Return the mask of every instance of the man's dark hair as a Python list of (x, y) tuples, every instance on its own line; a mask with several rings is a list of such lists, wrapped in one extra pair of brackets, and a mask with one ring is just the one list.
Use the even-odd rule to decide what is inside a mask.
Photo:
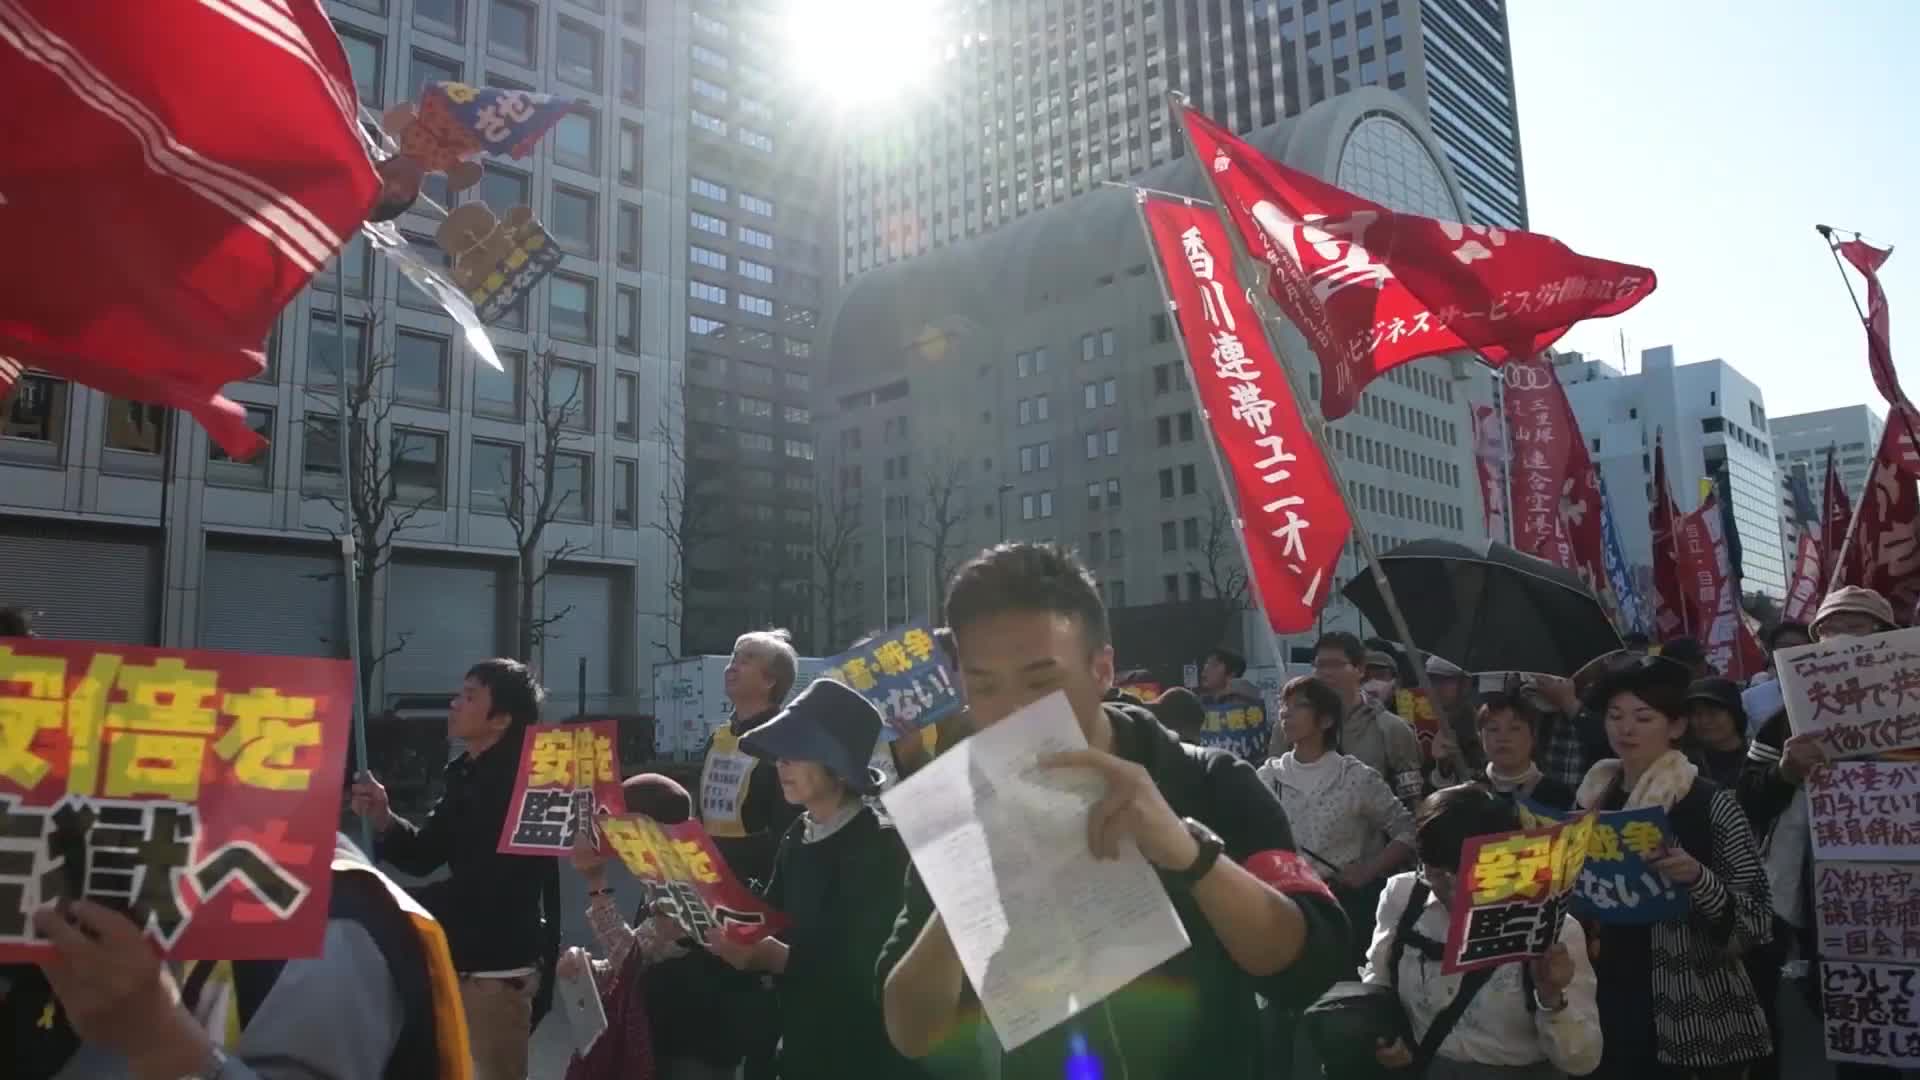
[(1426, 797), (1417, 807), (1415, 817), (1415, 847), (1422, 864), (1450, 871), (1458, 871), (1464, 843), (1471, 837), (1511, 831), (1521, 828), (1518, 813), (1512, 801), (1496, 796), (1479, 784), (1467, 783), (1441, 789)]
[(1280, 699), (1283, 705), (1292, 702), (1295, 697), (1303, 698), (1308, 707), (1314, 710), (1322, 731), (1337, 727), (1345, 710), (1338, 694), (1324, 682), (1313, 676), (1299, 676), (1289, 681), (1283, 688)]
[(1239, 678), (1244, 676), (1247, 666), (1247, 661), (1243, 656), (1228, 649), (1221, 647), (1213, 650), (1207, 654), (1207, 659), (1215, 659), (1219, 660), (1227, 672), (1230, 678)]
[(518, 728), (539, 723), (539, 708), (546, 692), (529, 666), (522, 662), (507, 658), (492, 658), (476, 664), (465, 674), (489, 690), (493, 713), (504, 713), (510, 716), (512, 727)]
[(1186, 687), (1177, 686), (1169, 689), (1146, 706), (1163, 725), (1187, 741), (1197, 737), (1205, 725), (1205, 710), (1198, 696)]
[(1523, 697), (1516, 694), (1509, 694), (1503, 691), (1496, 691), (1485, 694), (1475, 714), (1475, 730), (1485, 727), (1493, 717), (1502, 712), (1509, 712), (1522, 722), (1537, 736), (1539, 728), (1540, 717), (1538, 709)]
[(959, 567), (951, 579), (946, 600), (947, 621), (956, 634), (988, 617), (1012, 612), (1068, 616), (1078, 622), (1090, 649), (1097, 650), (1112, 642), (1106, 612), (1093, 577), (1068, 550), (1052, 544), (1009, 542), (988, 548)]
[(1647, 634), (1637, 631), (1631, 631), (1624, 636), (1622, 640), (1625, 647), (1629, 649), (1639, 649), (1644, 650), (1651, 646), (1651, 639)]
[(1811, 630), (1807, 625), (1801, 622), (1790, 620), (1782, 620), (1767, 631), (1765, 641), (1766, 648), (1769, 654), (1778, 648), (1777, 642), (1782, 635), (1788, 633), (1797, 633), (1808, 641), (1812, 640)]
[(0, 608), (0, 637), (32, 637), (32, 612), (24, 607), (9, 606)]
[(1322, 635), (1316, 640), (1313, 651), (1316, 655), (1331, 648), (1344, 654), (1353, 666), (1360, 667), (1364, 665), (1366, 650), (1358, 635), (1345, 631), (1331, 631)]

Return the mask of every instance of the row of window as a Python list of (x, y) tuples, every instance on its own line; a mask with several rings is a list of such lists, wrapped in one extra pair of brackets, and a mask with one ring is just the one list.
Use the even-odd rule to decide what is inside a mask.
[(1086, 383), (1083, 387), (1084, 408), (1091, 410), (1102, 407), (1113, 406), (1117, 403), (1117, 379), (1108, 378), (1096, 383)]
[(1336, 451), (1359, 462), (1395, 471), (1414, 478), (1455, 487), (1460, 483), (1459, 466), (1405, 448), (1338, 429), (1330, 429)]
[(1172, 499), (1176, 497), (1198, 494), (1197, 469), (1195, 465), (1187, 464), (1178, 467), (1178, 489), (1176, 493), (1176, 471), (1172, 466), (1160, 469), (1158, 475), (1160, 495), (1161, 499)]
[(1361, 510), (1390, 515), (1426, 525), (1458, 530), (1464, 529), (1464, 516), (1459, 507), (1434, 499), (1400, 490), (1382, 488), (1364, 483), (1351, 482), (1347, 485), (1350, 500), (1354, 506)]
[(1120, 451), (1119, 430), (1110, 428), (1103, 431), (1086, 433), (1085, 438), (1086, 460), (1095, 460), (1102, 456), (1117, 456)]
[[(776, 369), (764, 364), (697, 350), (690, 350), (687, 359), (688, 369), (713, 378), (724, 378), (731, 374), (746, 383), (770, 386), (776, 383)], [(804, 393), (811, 390), (811, 378), (809, 372), (778, 369), (778, 378), (781, 385), (790, 390)], [(804, 358), (810, 355), (810, 351), (798, 351), (790, 347), (786, 351), (789, 356)], [(803, 345), (807, 343), (787, 340), (788, 346)]]
[(1210, 535), (1203, 538), (1201, 518), (1187, 517), (1178, 521), (1165, 520), (1160, 523), (1161, 549), (1163, 553), (1181, 550), (1198, 551), (1205, 545), (1211, 545), (1218, 542), (1219, 537)]

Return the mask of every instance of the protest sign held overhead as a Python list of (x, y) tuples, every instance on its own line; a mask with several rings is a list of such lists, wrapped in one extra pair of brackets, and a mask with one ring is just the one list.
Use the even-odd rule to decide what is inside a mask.
[(513, 789), (497, 848), (503, 854), (564, 856), (570, 853), (577, 829), (590, 824), (599, 811), (618, 816), (625, 813), (624, 795), (616, 759), (617, 723), (611, 719), (584, 723), (528, 726)]
[(1221, 703), (1203, 706), (1205, 720), (1197, 738), (1200, 745), (1226, 750), (1243, 760), (1257, 763), (1265, 760), (1272, 733), (1272, 721), (1264, 705)]
[(1350, 515), (1332, 473), (1307, 428), (1287, 374), (1269, 346), (1257, 312), (1234, 269), (1233, 246), (1215, 212), (1176, 200), (1140, 195), (1143, 218), (1212, 440), (1218, 449), (1256, 596), (1276, 634), (1308, 631), (1326, 600), (1351, 528)]
[(1909, 863), (1877, 862), (1820, 862), (1814, 875), (1813, 904), (1817, 919), (1819, 955), (1830, 959), (1920, 963), (1920, 869)]
[(1821, 859), (1887, 859), (1920, 860), (1920, 763), (1886, 763), (1867, 761), (1838, 762), (1814, 771), (1806, 784), (1815, 857)]
[(1825, 960), (1818, 963), (1827, 1060), (1912, 1068), (1920, 1064), (1920, 968), (1870, 963)]
[[(1666, 810), (1656, 806), (1592, 814), (1594, 821), (1573, 897), (1572, 909), (1575, 914), (1604, 924), (1643, 925), (1684, 917), (1689, 903), (1687, 891), (1653, 870), (1646, 861), (1674, 841)], [(1523, 799), (1518, 802), (1523, 823), (1533, 829), (1561, 819), (1553, 812)]]
[(698, 820), (668, 826), (639, 815), (602, 818), (598, 823), (603, 838), (630, 871), (642, 879), (666, 889), (673, 899), (675, 920), (697, 940), (705, 940), (709, 931), (719, 927), (747, 942), (780, 932), (788, 926), (786, 917), (763, 902), (735, 876)]
[(1463, 848), (1455, 891), (1449, 905), (1450, 923), (1443, 958), (1443, 973), (1456, 974), (1517, 959), (1544, 955), (1558, 939), (1560, 921), (1587, 857), (1592, 815), (1541, 828), (1468, 838)]
[(233, 959), (317, 956), (324, 931), (354, 688), (349, 665), (341, 661), (23, 639), (0, 640), (0, 922), (0, 961), (35, 960), (52, 954), (27, 920), (34, 908), (55, 900), (85, 898), (125, 912), (172, 959)]
[(1393, 712), (1413, 727), (1425, 757), (1431, 759), (1433, 742), (1439, 731), (1440, 721), (1431, 700), (1422, 689), (1403, 689), (1396, 692)]
[(882, 739), (887, 743), (941, 721), (961, 708), (961, 699), (954, 674), (949, 668), (926, 623), (918, 623), (880, 635), (828, 660), (817, 677), (838, 681), (866, 697), (883, 717)]
[(1838, 759), (1867, 757), (1920, 748), (1920, 627), (1861, 637), (1840, 638), (1784, 650), (1776, 654), (1776, 667), (1793, 732), (1817, 734), (1829, 757)]

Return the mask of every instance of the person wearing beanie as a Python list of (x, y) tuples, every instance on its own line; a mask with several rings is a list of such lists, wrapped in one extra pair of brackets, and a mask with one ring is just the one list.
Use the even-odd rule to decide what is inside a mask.
[(749, 943), (716, 929), (705, 944), (710, 952), (739, 970), (771, 974), (780, 1004), (778, 1074), (783, 1080), (907, 1080), (920, 1072), (889, 1043), (879, 1005), (872, 992), (873, 967), (900, 908), (909, 859), (904, 843), (863, 798), (878, 792), (884, 778), (868, 764), (882, 728), (881, 714), (864, 696), (831, 678), (810, 683), (786, 708), (742, 737), (741, 748), (756, 758), (775, 763), (784, 799), (804, 811), (780, 841), (764, 899), (788, 916), (792, 924), (780, 935)]
[(1693, 745), (1693, 758), (1706, 774), (1724, 787), (1736, 788), (1746, 759), (1747, 747), (1746, 731), (1747, 722), (1738, 685), (1725, 678), (1714, 677), (1695, 681), (1689, 686), (1686, 702), (1689, 740)]
[(1173, 687), (1164, 692), (1157, 699), (1146, 706), (1165, 727), (1179, 737), (1184, 744), (1200, 745), (1200, 735), (1206, 720), (1205, 708), (1199, 696), (1185, 687)]

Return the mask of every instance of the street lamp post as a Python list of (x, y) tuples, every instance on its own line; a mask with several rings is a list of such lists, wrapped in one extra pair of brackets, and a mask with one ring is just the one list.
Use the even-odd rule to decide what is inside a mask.
[(997, 489), (998, 500), (999, 538), (1000, 542), (1004, 543), (1006, 539), (1007, 528), (1006, 523), (1006, 497), (1013, 489), (1013, 484), (1006, 482), (1002, 482)]

